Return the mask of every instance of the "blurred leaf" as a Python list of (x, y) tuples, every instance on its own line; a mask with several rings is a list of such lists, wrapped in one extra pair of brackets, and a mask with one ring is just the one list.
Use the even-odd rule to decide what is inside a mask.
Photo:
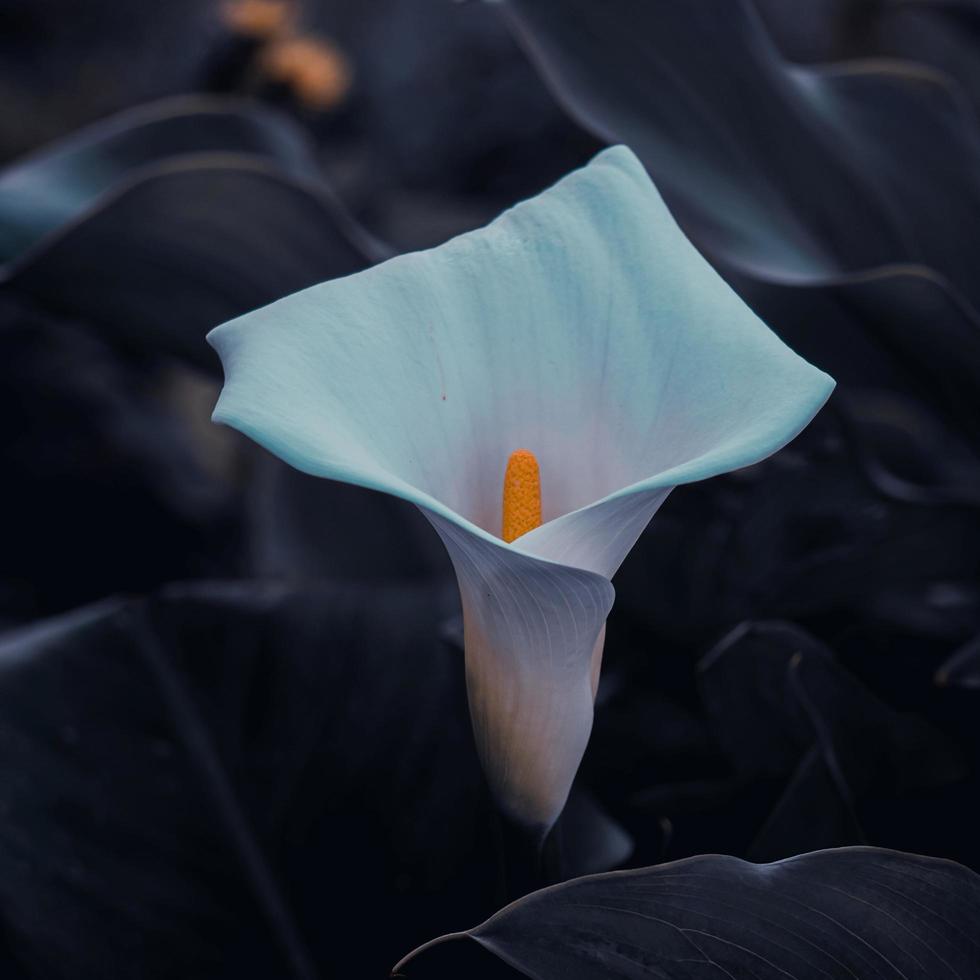
[[(975, 920), (980, 911), (980, 878), (964, 867), (945, 861), (869, 848), (816, 852), (770, 865), (755, 865), (725, 856), (700, 856), (652, 868), (579, 879), (526, 896), (474, 929), (438, 940), (469, 938), (535, 980), (593, 980), (599, 978), (648, 976), (689, 980), (744, 977), (766, 980), (873, 976), (882, 980), (963, 980), (980, 972), (980, 945), (975, 937)], [(415, 972), (424, 977), (424, 961)]]
[(633, 850), (633, 842), (627, 833), (600, 807), (592, 796), (583, 790), (574, 787), (561, 817), (561, 847), (565, 861), (562, 872), (570, 878), (618, 867), (627, 862)]
[(822, 749), (816, 745), (803, 758), (769, 817), (748, 849), (747, 856), (752, 861), (767, 862), (797, 855), (813, 850), (867, 843), (865, 833), (859, 822), (848, 787), (837, 779)]
[(980, 136), (976, 119), (938, 76), (910, 67), (865, 63), (809, 69), (791, 68), (771, 44), (749, 0), (737, 0), (722, 7), (700, 0), (683, 5), (622, 0), (596, 5), (583, 0), (507, 0), (502, 6), (520, 37), (569, 110), (607, 138), (626, 141), (639, 154), (692, 237), (713, 256), (763, 279), (806, 282), (887, 264), (911, 262), (932, 266), (966, 291), (976, 289), (967, 256), (944, 216), (980, 211)]
[(833, 407), (790, 447), (759, 466), (671, 495), (617, 576), (617, 609), (640, 627), (688, 644), (703, 644), (745, 619), (841, 617), (848, 623), (894, 620), (946, 638), (964, 638), (980, 628), (976, 603), (970, 603), (955, 612), (943, 605), (951, 597), (967, 597), (980, 572), (980, 527), (975, 516), (975, 452), (951, 436), (914, 402), (885, 393), (843, 393), (839, 417)]
[[(490, 212), (474, 222), (481, 225), (510, 202), (535, 194), (584, 162), (598, 149), (597, 142), (566, 118), (493, 11), (480, 4), (447, 4), (441, 0), (374, 0), (370, 3), (350, 3), (345, 0), (316, 0), (308, 5), (320, 28), (334, 38), (352, 62), (353, 74), (350, 109), (341, 126), (335, 126), (330, 137), (354, 137), (361, 152), (357, 192), (367, 209), (375, 210), (378, 197), (402, 207), (426, 192), (437, 199), (426, 204), (426, 212), (450, 199), (480, 201)], [(410, 235), (415, 248), (418, 232), (398, 215), (377, 215), (394, 241)], [(423, 224), (428, 216), (421, 210), (414, 216)]]
[(952, 288), (947, 280), (926, 269), (893, 267), (807, 284), (778, 282), (728, 269), (725, 275), (740, 294), (798, 353), (832, 373), (841, 385), (836, 397), (860, 387), (897, 390), (925, 401), (980, 445), (980, 421), (975, 410), (975, 393), (980, 377), (980, 315), (975, 307)]
[(700, 683), (706, 707), (717, 729), (720, 744), (744, 779), (781, 775), (791, 772), (814, 746), (820, 748), (833, 778), (844, 793), (899, 792), (917, 784), (933, 785), (962, 777), (962, 761), (948, 740), (918, 718), (901, 714), (886, 706), (836, 662), (830, 650), (800, 629), (784, 623), (745, 623), (725, 637), (699, 664)]
[(209, 329), (221, 322), (316, 282), (358, 271), (383, 255), (385, 251), (347, 216), (319, 176), (309, 146), (288, 120), (264, 109), (230, 100), (174, 100), (132, 112), (86, 130), (0, 174), (0, 211), (9, 261), (0, 274), (0, 286), (30, 294), (36, 301), (89, 322), (126, 346), (180, 355), (212, 370), (217, 366), (203, 339)]
[(0, 435), (4, 456), (4, 507), (0, 530), (4, 545), (0, 557), (0, 618), (23, 619), (50, 614), (116, 591), (152, 589), (174, 578), (205, 574), (232, 554), (236, 503), (227, 485), (208, 471), (183, 427), (167, 410), (156, 375), (124, 358), (75, 323), (43, 314), (0, 295)]
[(834, 405), (845, 424), (844, 431), (856, 459), (873, 486), (889, 499), (929, 506), (956, 505), (980, 508), (980, 458), (971, 446), (958, 439), (921, 405), (888, 392), (865, 390), (845, 393)]
[(683, 4), (619, 0), (598, 4), (583, 0), (507, 0), (499, 5), (530, 55), (572, 115), (604, 139), (626, 142), (640, 155), (687, 234), (762, 316), (799, 351), (847, 382), (875, 382), (898, 371), (898, 386), (928, 385), (933, 397), (980, 438), (971, 401), (980, 377), (980, 281), (974, 274), (973, 230), (980, 221), (980, 121), (960, 90), (945, 75), (910, 63), (866, 61), (806, 68), (788, 64), (774, 46), (750, 0), (735, 0), (722, 6), (703, 0)]
[(898, 592), (906, 596), (916, 586), (922, 603), (929, 602), (929, 592), (936, 581), (972, 580), (977, 574), (980, 529), (972, 509), (915, 505), (884, 499), (846, 459), (827, 455), (810, 463), (788, 457), (765, 469), (747, 485), (732, 525), (721, 566), (721, 600), (729, 621), (747, 616), (800, 616), (839, 610), (855, 619), (863, 618), (882, 598)]
[(820, 63), (855, 58), (878, 57), (908, 59), (942, 70), (958, 81), (980, 107), (980, 9), (975, 0), (910, 0), (811, 0), (803, 6), (788, 0), (753, 0), (782, 51), (793, 61)]
[(941, 686), (949, 686), (975, 689), (980, 688), (980, 637), (977, 637), (962, 647), (941, 666), (936, 674), (936, 683)]
[(234, 99), (199, 96), (170, 99), (127, 111), (59, 140), (0, 171), (0, 255), (6, 260), (15, 259), (48, 235), (89, 212), (102, 196), (137, 180), (162, 162), (179, 157), (212, 157), (216, 155), (242, 155), (278, 165), (283, 173), (299, 178), (316, 176), (316, 165), (309, 144), (299, 129), (285, 118), (257, 103)]
[(252, 576), (285, 579), (317, 579), (344, 582), (420, 581), (439, 579), (449, 582), (456, 581), (444, 547), (430, 524), (412, 504), (360, 488), (309, 476), (264, 453), (259, 459), (249, 488), (246, 523), (249, 568)]
[(220, 4), (211, 0), (173, 0), (165, 4), (120, 4), (112, 0), (87, 0), (83, 5), (71, 0), (7, 0), (3, 6), (3, 30), (0, 34), (0, 108), (5, 119), (17, 120), (0, 131), (0, 161), (125, 107), (181, 92), (199, 90), (226, 38), (219, 16)]

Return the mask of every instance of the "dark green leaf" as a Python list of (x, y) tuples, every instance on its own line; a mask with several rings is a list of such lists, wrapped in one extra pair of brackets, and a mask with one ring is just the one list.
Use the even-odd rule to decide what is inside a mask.
[[(975, 928), (980, 909), (980, 877), (952, 862), (868, 848), (820, 851), (768, 865), (753, 865), (732, 857), (700, 856), (657, 867), (584, 878), (537, 892), (509, 906), (476, 928), (449, 938), (470, 938), (534, 980), (590, 980), (652, 977), (661, 980), (735, 980), (837, 980), (966, 980), (980, 975), (980, 943)], [(424, 960), (413, 973), (424, 977)]]

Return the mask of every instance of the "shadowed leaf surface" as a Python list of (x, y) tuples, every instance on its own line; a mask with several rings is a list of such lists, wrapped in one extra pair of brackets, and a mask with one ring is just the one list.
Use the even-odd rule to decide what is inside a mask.
[[(869, 847), (817, 852), (767, 865), (753, 865), (731, 857), (703, 856), (645, 869), (579, 879), (527, 896), (465, 935), (535, 980), (588, 980), (653, 977), (669, 980), (714, 980), (719, 977), (750, 977), (756, 980), (824, 980), (828, 977), (874, 977), (880, 980), (963, 980), (980, 972), (980, 947), (974, 925), (980, 910), (980, 877), (953, 863)], [(425, 960), (402, 968), (410, 975), (425, 976)]]
[(784, 53), (792, 60), (802, 62), (825, 62), (856, 58), (881, 57), (912, 60), (945, 72), (960, 83), (980, 108), (980, 7), (975, 0), (840, 0), (813, 0), (803, 5), (787, 0), (754, 0), (755, 5)]
[(670, 497), (617, 577), (617, 608), (643, 627), (706, 645), (745, 619), (845, 617), (847, 622), (896, 620), (927, 633), (965, 640), (978, 626), (975, 605), (964, 607), (962, 617), (933, 605), (952, 589), (969, 592), (980, 568), (978, 529), (974, 505), (976, 456), (950, 435), (916, 402), (884, 392), (864, 392), (860, 398), (843, 397), (837, 419), (828, 411), (802, 439), (764, 464)]
[[(495, 820), (472, 742), (460, 655), (439, 641), (440, 624), (458, 605), (453, 590), (411, 588), (362, 590), (322, 586), (293, 590), (280, 586), (201, 584), (171, 588), (147, 603), (108, 602), (8, 634), (0, 645), (0, 758), (9, 775), (0, 791), (0, 918), (11, 949), (29, 977), (84, 979), (109, 976), (198, 977), (380, 975), (404, 949), (447, 925), (460, 925), (501, 905)], [(569, 866), (593, 869), (625, 858), (630, 842), (592, 802), (584, 801), (571, 824)]]
[(973, 689), (980, 688), (980, 636), (972, 640), (961, 648), (941, 666), (936, 675), (936, 683), (945, 686), (963, 687)]
[(933, 787), (962, 780), (966, 773), (958, 752), (948, 740), (916, 716), (903, 715), (886, 706), (836, 662), (828, 649), (798, 628), (779, 623), (757, 623), (738, 627), (701, 661), (699, 672), (705, 705), (718, 732), (719, 743), (745, 783), (792, 773), (781, 797), (747, 853), (755, 860), (771, 860), (825, 847), (867, 842), (860, 823), (860, 801), (865, 796), (900, 798), (914, 787)]
[(165, 403), (162, 379), (139, 362), (128, 359), (74, 321), (54, 317), (6, 295), (0, 297), (0, 439), (4, 448), (4, 508), (0, 524), (0, 618), (16, 621), (61, 611), (118, 591), (154, 589), (169, 580), (211, 573), (227, 553), (233, 552), (235, 507), (228, 487), (208, 471), (187, 432)]
[(100, 197), (141, 178), (146, 171), (170, 159), (187, 156), (240, 155), (276, 164), (286, 176), (313, 177), (317, 172), (311, 146), (303, 132), (283, 116), (259, 104), (240, 99), (199, 96), (168, 99), (119, 114), (62, 139), (6, 167), (0, 174), (1, 253), (5, 260), (16, 260), (22, 253), (65, 224), (80, 217), (98, 203)]
[(220, 4), (203, 0), (180, 0), (158, 5), (137, 4), (121, 5), (111, 0), (90, 0), (81, 6), (72, 0), (14, 0), (3, 7), (3, 31), (0, 37), (0, 105), (4, 118), (17, 120), (0, 131), (0, 158), (5, 159), (124, 107), (175, 93), (199, 89), (209, 63), (226, 35), (219, 20)]
[(974, 395), (980, 374), (980, 318), (975, 307), (949, 287), (948, 282), (927, 270), (907, 267), (883, 269), (807, 285), (777, 282), (731, 270), (725, 273), (738, 292), (796, 351), (834, 374), (841, 386), (841, 394), (861, 387), (894, 390), (909, 394), (944, 417), (976, 442), (980, 441), (980, 427), (974, 409)]
[[(6, 935), (30, 977), (288, 976), (380, 973), (406, 944), (496, 904), (490, 815), (470, 735), (459, 659), (434, 637), (452, 595), (409, 590), (370, 594), (315, 588), (306, 591), (201, 585), (171, 592), (143, 609), (113, 602), (13, 633), (0, 646), (0, 755), (9, 774), (3, 788), (0, 904)], [(344, 896), (342, 904), (325, 898), (325, 889)]]
[[(469, 227), (482, 224), (504, 205), (538, 192), (568, 171), (585, 162), (599, 148), (594, 139), (570, 122), (522, 55), (495, 12), (477, 3), (447, 5), (440, 0), (376, 0), (362, 5), (341, 0), (318, 0), (310, 5), (324, 30), (336, 39), (352, 62), (354, 75), (348, 113), (337, 128), (357, 140), (364, 176), (354, 194), (387, 225), (390, 237), (400, 242), (403, 229), (412, 240), (419, 230), (391, 215), (378, 214), (378, 201), (394, 191), (411, 192), (401, 198), (406, 205), (420, 191), (428, 191), (428, 212), (457, 195), (465, 195), (491, 211)], [(425, 225), (432, 218), (416, 210), (412, 224)]]
[(944, 738), (914, 716), (905, 716), (886, 706), (836, 662), (830, 650), (801, 629), (782, 623), (757, 623), (740, 626), (713, 649), (699, 664), (700, 683), (708, 712), (719, 729), (719, 739), (737, 771), (748, 777), (781, 775), (795, 768), (812, 746), (820, 747), (838, 778), (858, 792), (890, 785), (899, 788), (918, 782), (941, 782), (961, 775), (954, 750)]
[(440, 579), (451, 583), (454, 574), (444, 547), (429, 523), (412, 504), (381, 494), (305, 474), (262, 452), (248, 494), (246, 523), (249, 569), (255, 577), (294, 579), (302, 578), (352, 582), (413, 581)]

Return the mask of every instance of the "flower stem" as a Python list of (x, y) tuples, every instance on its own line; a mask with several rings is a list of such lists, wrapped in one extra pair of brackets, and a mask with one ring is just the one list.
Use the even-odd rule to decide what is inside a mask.
[(496, 822), (498, 849), (500, 857), (501, 907), (531, 892), (563, 880), (562, 836), (559, 822), (543, 838), (538, 828), (529, 828), (498, 814)]

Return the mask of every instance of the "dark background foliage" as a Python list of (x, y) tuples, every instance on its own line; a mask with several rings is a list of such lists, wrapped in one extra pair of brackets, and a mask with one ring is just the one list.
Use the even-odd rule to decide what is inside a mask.
[[(0, 392), (4, 501), (0, 522), (0, 975), (13, 978), (381, 976), (415, 944), (487, 918), (508, 898), (499, 868), (506, 842), (484, 788), (466, 717), (457, 602), (449, 564), (430, 526), (401, 501), (304, 477), (208, 420), (221, 377), (203, 335), (217, 323), (310, 283), (356, 271), (399, 251), (436, 244), (545, 187), (612, 139), (635, 147), (691, 239), (779, 334), (842, 383), (825, 411), (799, 439), (766, 463), (673, 493), (619, 573), (593, 737), (562, 827), (566, 876), (716, 853), (765, 862), (829, 847), (867, 844), (947, 858), (980, 872), (980, 252), (980, 7), (969, 1), (799, 0), (510, 0), (498, 5), (417, 0), (271, 2), (273, 28), (235, 21), (220, 2), (137, 3), (3, 0), (0, 12)], [(420, 976), (508, 971), (477, 948), (442, 947), (410, 968)]]

